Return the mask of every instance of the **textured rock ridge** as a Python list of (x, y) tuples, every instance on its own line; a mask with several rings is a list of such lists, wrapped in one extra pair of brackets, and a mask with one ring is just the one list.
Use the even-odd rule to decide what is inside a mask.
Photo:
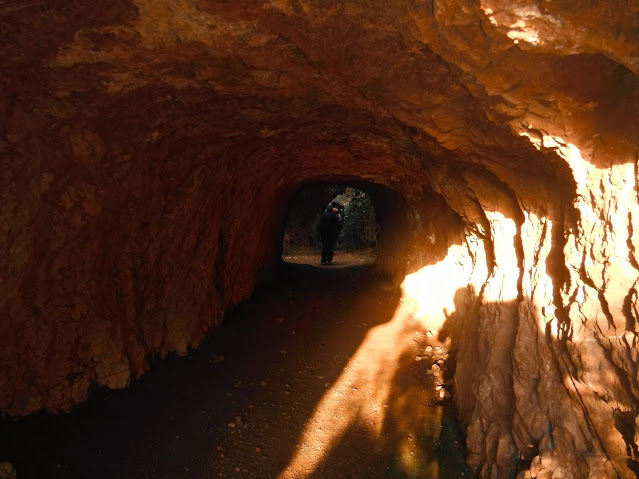
[(638, 461), (639, 378), (637, 374), (639, 206), (637, 185), (639, 166), (639, 6), (636, 2), (463, 0), (362, 2), (285, 0), (228, 2), (159, 0), (18, 2), (0, 5), (0, 247), (0, 409), (16, 416), (40, 410), (65, 411), (86, 398), (91, 384), (119, 388), (148, 369), (149, 359), (197, 346), (231, 306), (248, 297), (257, 283), (270, 277), (279, 261), (286, 207), (300, 185), (311, 182), (350, 182), (370, 185), (373, 199), (389, 208), (378, 211), (383, 233), (378, 265), (404, 283), (423, 311), (419, 314), (455, 352), (455, 398), (467, 429), (470, 464), (484, 477), (505, 478), (526, 464), (522, 477), (637, 477)]

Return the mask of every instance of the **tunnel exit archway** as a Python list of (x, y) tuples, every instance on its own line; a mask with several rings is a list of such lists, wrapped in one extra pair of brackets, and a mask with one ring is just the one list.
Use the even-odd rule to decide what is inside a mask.
[[(330, 183), (314, 182), (302, 185), (289, 201), (283, 238), (282, 253), (285, 260), (295, 257), (315, 255), (320, 249), (319, 239), (317, 227), (321, 216), (330, 205), (340, 208), (339, 233), (334, 247), (337, 251), (353, 253), (357, 252), (364, 253), (371, 259), (375, 258), (381, 237), (382, 229), (377, 219), (375, 203), (384, 210), (395, 210), (394, 216), (400, 217), (406, 214), (402, 211), (398, 196), (373, 185), (359, 184), (352, 186), (348, 183)], [(373, 196), (369, 195), (366, 189), (372, 189)]]
[(393, 242), (398, 244), (410, 228), (409, 223), (410, 213), (406, 198), (400, 193), (385, 186), (355, 178), (347, 180), (320, 181), (316, 180), (302, 183), (288, 200), (282, 236), (281, 254), (285, 260), (299, 261), (314, 264), (319, 262), (319, 243), (317, 235), (317, 225), (320, 214), (324, 211), (329, 203), (335, 202), (344, 207), (344, 219), (336, 245), (336, 250), (345, 253), (362, 253), (367, 257), (366, 261), (374, 261), (384, 244)]

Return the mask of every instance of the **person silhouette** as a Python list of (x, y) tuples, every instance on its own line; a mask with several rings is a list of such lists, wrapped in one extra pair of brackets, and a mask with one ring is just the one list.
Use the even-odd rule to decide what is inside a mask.
[(333, 206), (333, 204), (329, 204), (319, 218), (317, 225), (317, 235), (321, 250), (321, 264), (323, 265), (330, 264), (333, 260), (335, 244), (339, 234), (343, 220), (340, 216), (338, 208)]

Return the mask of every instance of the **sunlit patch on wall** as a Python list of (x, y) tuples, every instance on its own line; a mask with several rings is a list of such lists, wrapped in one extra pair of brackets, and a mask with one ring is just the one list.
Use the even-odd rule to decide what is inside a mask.
[(524, 20), (519, 20), (514, 24), (510, 25), (511, 31), (506, 35), (513, 40), (515, 44), (519, 43), (520, 41), (524, 41), (529, 43), (535, 45), (540, 43), (538, 32), (533, 28), (527, 25)]
[(520, 273), (517, 256), (514, 245), (514, 239), (517, 233), (518, 228), (514, 220), (505, 216), (504, 214), (498, 211), (486, 211), (485, 213), (491, 227), (491, 234), (494, 252), (496, 260), (496, 267), (492, 277), (488, 280), (484, 289), (484, 298), (489, 301), (504, 302), (515, 300), (518, 295), (518, 278)]
[(419, 320), (428, 331), (435, 332), (439, 330), (446, 318), (444, 311), (455, 311), (454, 296), (457, 289), (464, 287), (470, 282), (474, 269), (473, 264), (468, 255), (466, 246), (454, 245), (449, 248), (448, 254), (441, 262), (425, 267), (418, 271), (407, 276), (402, 285), (403, 296), (402, 300), (404, 304), (412, 310), (415, 318)]
[[(535, 45), (541, 44), (538, 30), (529, 23), (543, 17), (545, 21), (553, 22), (552, 17), (544, 17), (538, 9), (530, 7), (526, 8), (516, 8), (512, 11), (506, 12), (497, 12), (492, 8), (484, 4), (479, 7), (488, 18), (491, 24), (497, 27), (502, 26), (506, 26), (511, 30), (506, 34), (516, 44), (522, 41)], [(513, 22), (514, 17), (518, 19)]]

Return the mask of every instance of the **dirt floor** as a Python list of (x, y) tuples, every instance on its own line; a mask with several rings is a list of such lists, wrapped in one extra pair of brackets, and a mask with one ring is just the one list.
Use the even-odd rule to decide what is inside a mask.
[(457, 479), (471, 476), (463, 460), (463, 443), (449, 403), (442, 400), (436, 377), (445, 352), (429, 343), (401, 307), (400, 289), (375, 274), (372, 254), (337, 252), (332, 266), (319, 266), (319, 254), (286, 256), (279, 281), (258, 291), (252, 299), (229, 313), (224, 327), (214, 333), (203, 346), (184, 357), (171, 357), (158, 362), (126, 391), (99, 390), (67, 416), (40, 414), (14, 421), (0, 422), (0, 459), (14, 463), (19, 479), (52, 478), (302, 478), (408, 478)]

